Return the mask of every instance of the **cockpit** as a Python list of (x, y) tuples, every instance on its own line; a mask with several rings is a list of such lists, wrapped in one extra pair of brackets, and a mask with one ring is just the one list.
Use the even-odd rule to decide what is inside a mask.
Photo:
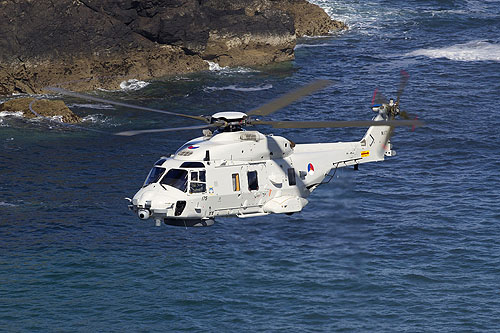
[(161, 159), (155, 163), (144, 183), (143, 187), (153, 183), (157, 183), (166, 188), (171, 187), (186, 193), (193, 194), (206, 193), (206, 174), (205, 165), (201, 162), (185, 162), (181, 164), (179, 168), (172, 168), (167, 170), (163, 165), (166, 159)]

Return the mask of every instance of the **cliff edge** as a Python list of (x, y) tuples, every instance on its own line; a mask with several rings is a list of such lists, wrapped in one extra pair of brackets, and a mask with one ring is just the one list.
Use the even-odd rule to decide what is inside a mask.
[(72, 90), (116, 89), (121, 81), (133, 78), (144, 80), (167, 75), (208, 69), (208, 60), (217, 63), (221, 66), (248, 66), (292, 60), (296, 38), (305, 35), (323, 35), (336, 30), (345, 29), (345, 25), (332, 19), (319, 7), (304, 0), (53, 0), (49, 1), (29, 0), (0, 1), (0, 96), (15, 93), (38, 93), (46, 86), (59, 84)]

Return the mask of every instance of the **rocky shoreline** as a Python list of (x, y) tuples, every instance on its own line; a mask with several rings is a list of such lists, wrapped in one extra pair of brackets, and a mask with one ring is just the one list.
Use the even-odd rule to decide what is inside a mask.
[(66, 88), (74, 90), (117, 89), (120, 82), (130, 79), (146, 80), (174, 74), (207, 70), (209, 61), (225, 66), (251, 66), (291, 60), (297, 37), (325, 35), (333, 31), (346, 29), (345, 24), (333, 20), (319, 7), (304, 0), (53, 0), (49, 2), (26, 0), (0, 1), (0, 91), (0, 95), (10, 95), (16, 93), (41, 94), (43, 87), (60, 84)]

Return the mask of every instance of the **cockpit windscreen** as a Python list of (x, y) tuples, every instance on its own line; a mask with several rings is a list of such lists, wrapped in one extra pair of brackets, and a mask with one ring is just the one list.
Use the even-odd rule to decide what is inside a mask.
[(187, 188), (188, 177), (188, 173), (186, 170), (176, 169), (172, 169), (167, 172), (167, 173), (163, 178), (161, 181), (161, 184), (173, 187), (178, 189), (184, 192), (186, 192)]

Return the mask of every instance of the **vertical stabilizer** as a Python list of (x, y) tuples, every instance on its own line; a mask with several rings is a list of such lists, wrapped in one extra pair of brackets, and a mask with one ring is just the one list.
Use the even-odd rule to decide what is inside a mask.
[[(379, 161), (383, 161), (385, 156), (394, 156), (396, 152), (391, 149), (391, 144), (389, 139), (392, 132), (393, 128), (389, 126), (371, 126), (367, 131), (364, 137), (360, 142), (361, 146), (361, 151), (362, 163), (368, 162)], [(372, 120), (377, 121), (385, 121), (384, 117), (380, 113)]]

